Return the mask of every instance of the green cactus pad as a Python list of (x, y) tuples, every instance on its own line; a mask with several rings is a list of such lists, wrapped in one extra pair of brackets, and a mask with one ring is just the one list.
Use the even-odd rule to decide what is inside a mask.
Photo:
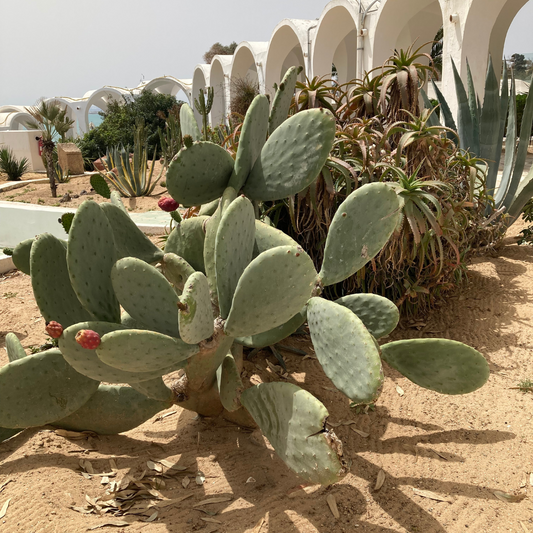
[(223, 214), (219, 225), (215, 243), (215, 258), (217, 291), (221, 317), (225, 319), (229, 314), (235, 289), (242, 274), (251, 261), (255, 240), (255, 218), (253, 204), (246, 198), (242, 196), (233, 201), (227, 208)]
[(302, 68), (293, 66), (289, 68), (279, 86), (273, 99), (269, 120), (269, 134), (272, 135), (275, 130), (287, 119), (292, 99), (293, 98), (298, 75)]
[(227, 411), (231, 412), (235, 411), (241, 407), (240, 398), (242, 392), (244, 388), (238, 368), (232, 355), (228, 353), (217, 371), (217, 379), (221, 403)]
[(142, 394), (151, 399), (165, 402), (172, 403), (174, 397), (172, 392), (165, 384), (162, 378), (160, 377), (151, 380), (131, 384), (131, 387)]
[(205, 237), (204, 224), (209, 218), (203, 216), (201, 217), (195, 217), (184, 220), (176, 226), (167, 239), (165, 246), (165, 253), (173, 253), (181, 257), (191, 265), (196, 271), (200, 271), (205, 273), (204, 258), (203, 254)]
[(136, 258), (129, 257), (118, 260), (111, 272), (111, 278), (114, 290), (122, 306), (128, 313), (132, 317), (148, 328), (173, 337), (179, 337), (178, 318), (178, 307), (179, 298), (172, 286), (163, 275), (154, 267)]
[(488, 364), (484, 357), (474, 349), (460, 342), (443, 339), (414, 339), (392, 342), (381, 347), (383, 360), (407, 378), (422, 387), (444, 394), (454, 395), (470, 393), (483, 386), (488, 379), (490, 374)]
[(378, 339), (390, 334), (396, 327), (399, 321), (400, 316), (397, 306), (392, 302), (386, 298), (375, 294), (354, 294), (340, 298), (334, 302), (345, 307), (346, 307), (359, 317), (372, 336)]
[(104, 176), (101, 174), (93, 174), (90, 179), (90, 183), (95, 192), (106, 199), (110, 199), (111, 195), (111, 191)]
[(235, 199), (237, 195), (236, 191), (232, 188), (228, 186), (225, 190), (219, 202), (219, 206), (213, 215), (207, 221), (205, 227), (205, 243), (203, 252), (203, 256), (205, 267), (205, 272), (208, 279), (212, 301), (218, 306), (218, 299), (216, 283), (215, 247), (216, 241), (216, 237), (221, 218), (223, 213), (227, 208)]
[(127, 329), (122, 325), (104, 322), (83, 322), (69, 327), (65, 330), (59, 340), (59, 347), (66, 361), (76, 370), (82, 374), (93, 379), (110, 383), (134, 383), (153, 379), (162, 375), (161, 371), (157, 370), (143, 373), (131, 372), (122, 371), (104, 363), (98, 358), (96, 351), (83, 348), (76, 342), (75, 337), (78, 332), (83, 329), (87, 329), (95, 331), (102, 337), (106, 334), (114, 331)]
[(181, 133), (183, 137), (187, 135), (191, 136), (194, 141), (198, 141), (201, 137), (201, 133), (196, 120), (193, 109), (186, 103), (181, 106), (180, 111), (180, 121)]
[(289, 236), (283, 232), (256, 219), (255, 224), (255, 241), (253, 255), (254, 258), (263, 252), (279, 246), (298, 246), (298, 243)]
[(5, 428), (0, 428), (0, 443), (16, 435), (22, 431), (22, 429), (18, 428), (17, 429)]
[(81, 204), (76, 213), (69, 235), (69, 240), (67, 254), (68, 269), (72, 286), (79, 300), (88, 311), (98, 320), (110, 322), (120, 322), (120, 307), (113, 290), (110, 273), (116, 259), (115, 246), (112, 229), (104, 212), (96, 202), (87, 199)]
[(312, 261), (306, 253), (300, 248), (292, 246), (281, 246), (264, 252), (251, 262), (245, 270), (238, 283), (233, 300), (231, 310), (226, 322), (225, 329), (226, 334), (235, 337), (245, 337), (262, 333), (285, 323), (300, 311), (310, 297), (315, 287), (316, 279), (316, 272)]
[(313, 109), (298, 113), (283, 123), (271, 136), (266, 143), (249, 176), (243, 190), (246, 195), (253, 200), (272, 201), (282, 199), (300, 192), (310, 185), (318, 176), (326, 161), (333, 144), (335, 133), (335, 120), (332, 114), (322, 109)]
[(129, 216), (128, 212), (123, 203), (121, 198), (122, 198), (119, 192), (117, 191), (112, 191), (110, 196), (111, 202), (114, 205), (119, 208), (123, 211)]
[(139, 322), (132, 317), (125, 311), (124, 311), (121, 316), (121, 325), (125, 327), (127, 329), (149, 329)]
[(381, 183), (372, 183), (359, 188), (346, 198), (337, 210), (332, 221), (326, 241), (323, 264), (319, 276), (325, 286), (337, 283), (351, 276), (377, 255), (393, 233), (397, 223), (399, 212), (399, 202), (396, 194), (388, 185)]
[(104, 203), (100, 205), (107, 218), (112, 229), (118, 259), (125, 257), (135, 257), (149, 263), (154, 263), (161, 260), (164, 254), (137, 226), (126, 212), (111, 203)]
[(291, 383), (264, 383), (245, 390), (241, 396), (241, 402), (250, 413), (281, 459), (303, 479), (311, 483), (318, 483), (328, 485), (338, 482), (343, 476), (345, 472), (341, 462), (342, 446), (336, 437), (325, 430), (325, 423), (329, 413), (323, 404), (311, 394), (292, 384)]
[(8, 360), (11, 362), (21, 359), (27, 356), (25, 351), (17, 336), (13, 333), (8, 333), (5, 338), (5, 347), (7, 352)]
[(70, 415), (53, 423), (52, 426), (72, 431), (91, 431), (103, 435), (113, 435), (134, 429), (159, 412), (170, 407), (170, 402), (163, 402), (150, 399), (132, 388), (125, 386), (100, 385), (96, 392), (85, 405)]
[(75, 213), (71, 212), (66, 212), (68, 213), (64, 213), (60, 218), (59, 221), (63, 228), (66, 233), (69, 234), (72, 223), (75, 216)]
[[(187, 344), (182, 341), (163, 334), (144, 330), (124, 330), (107, 333), (102, 337), (100, 346), (96, 350), (97, 356), (103, 363), (123, 371), (140, 373), (181, 367), (180, 363), (198, 352), (198, 346)], [(169, 372), (161, 372), (162, 375)]]
[(236, 338), (236, 342), (245, 346), (255, 348), (261, 348), (273, 345), (281, 341), (292, 334), (301, 326), (306, 322), (307, 316), (307, 307), (305, 306), (302, 310), (289, 320), (287, 322), (268, 331), (251, 336)]
[(16, 268), (21, 271), (30, 276), (30, 255), (32, 246), (35, 239), (31, 238), (21, 242), (14, 248), (12, 256), (12, 260)]
[(227, 186), (234, 167), (234, 162), (231, 156), (224, 148), (212, 143), (202, 141), (194, 144), (189, 148), (183, 148), (172, 161), (168, 168), (166, 177), (168, 192), (176, 201), (185, 206), (199, 206), (210, 202), (220, 197)]
[(0, 402), (0, 426), (16, 428), (23, 428), (44, 425), (69, 415), (85, 404), (98, 388), (99, 382), (88, 378), (75, 371), (65, 360), (59, 350), (53, 349), (14, 361), (0, 369), (0, 389), (2, 393), (2, 402)]
[(166, 253), (163, 257), (161, 264), (162, 272), (170, 283), (177, 289), (181, 291), (183, 290), (185, 283), (190, 276), (195, 273), (194, 269), (189, 263), (179, 256), (173, 253)]
[(179, 330), (181, 339), (186, 343), (191, 344), (196, 344), (212, 336), (214, 332), (214, 320), (208, 282), (206, 276), (200, 272), (196, 272), (189, 277), (186, 283), (180, 300), (181, 304), (185, 304), (187, 309), (179, 309)]
[(235, 161), (235, 170), (229, 185), (239, 192), (244, 185), (266, 141), (268, 131), (269, 109), (269, 103), (266, 95), (257, 95), (248, 109), (241, 129), (238, 148)]
[(66, 250), (63, 243), (51, 234), (42, 234), (35, 241), (32, 247), (30, 262), (32, 266), (32, 272), (31, 281), (36, 302), (46, 322), (55, 320), (65, 328), (75, 323), (93, 319), (92, 315), (83, 307), (72, 287), (67, 266)]
[(326, 374), (331, 380), (335, 386), (356, 404), (366, 404), (373, 403), (377, 398), (384, 379), (381, 363), (379, 348), (372, 336), (358, 317), (347, 308), (322, 298), (314, 297), (308, 303), (307, 315), (308, 325), (316, 355)]
[(216, 198), (215, 200), (206, 204), (202, 205), (199, 211), (198, 215), (201, 216), (211, 216), (214, 214), (218, 207), (220, 199)]

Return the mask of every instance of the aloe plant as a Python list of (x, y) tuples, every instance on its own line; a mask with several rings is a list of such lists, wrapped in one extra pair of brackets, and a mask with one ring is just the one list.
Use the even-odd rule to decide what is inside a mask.
[[(434, 87), (439, 101), (446, 126), (458, 132), (460, 143), (462, 148), (487, 161), (488, 167), (486, 182), (487, 192), (494, 197), (494, 210), (507, 213), (507, 224), (510, 225), (516, 221), (525, 205), (533, 195), (533, 170), (522, 180), (529, 141), (529, 134), (533, 120), (533, 84), (531, 84), (523, 116), (520, 135), (517, 134), (516, 90), (514, 78), (511, 74), (510, 92), (508, 70), (504, 67), (501, 92), (491, 59), (489, 60), (485, 85), (483, 105), (475, 92), (472, 75), (468, 65), (467, 72), (467, 84), (466, 88), (453, 61), (452, 63), (458, 102), (457, 125), (444, 97), (434, 83)], [(505, 132), (506, 133), (504, 169), (501, 179), (498, 184), (498, 175)]]

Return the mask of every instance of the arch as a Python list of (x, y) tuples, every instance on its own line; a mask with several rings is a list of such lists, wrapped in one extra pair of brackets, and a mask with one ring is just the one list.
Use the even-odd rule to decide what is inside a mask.
[(27, 122), (34, 121), (33, 117), (21, 106), (2, 106), (0, 109), (0, 131), (30, 129), (25, 126)]
[(53, 97), (46, 99), (46, 103), (58, 103), (61, 107), (66, 109), (66, 114), (69, 119), (74, 121), (73, 127), (66, 133), (66, 138), (71, 139), (76, 136), (82, 131), (81, 126), (84, 122), (85, 98), (78, 98), (66, 97), (60, 96), (62, 97)]
[[(377, 15), (371, 43), (372, 48), (371, 53), (372, 59), (370, 68), (379, 67), (393, 54), (395, 49), (406, 49), (414, 43), (416, 48), (433, 40), (437, 32), (443, 25), (444, 14), (439, 0), (402, 0), (400, 7), (395, 0), (382, 1)], [(431, 50), (431, 43), (421, 50), (427, 53)]]
[(325, 8), (319, 20), (312, 49), (312, 76), (325, 76), (330, 77), (332, 73), (332, 63), (337, 68), (338, 83), (345, 83), (355, 78), (357, 74), (357, 46), (358, 14), (359, 6), (351, 0), (333, 0)]
[(274, 84), (279, 84), (286, 71), (293, 66), (302, 66), (304, 69), (300, 75), (300, 80), (303, 81), (308, 70), (308, 65), (306, 65), (305, 57), (310, 53), (308, 35), (311, 29), (316, 26), (316, 21), (306, 20), (297, 20), (285, 19), (275, 28), (268, 46), (265, 62), (265, 82), (266, 92), (273, 93), (273, 88)]
[(200, 89), (205, 89), (210, 83), (210, 77), (211, 65), (207, 64), (200, 64), (195, 67), (193, 78), (192, 89), (192, 94), (190, 104), (194, 111), (195, 116), (200, 126), (201, 124), (201, 116), (196, 109), (194, 104), (194, 100), (198, 97)]
[[(230, 80), (243, 79), (247, 78), (252, 82), (257, 83), (261, 93), (265, 93), (264, 64), (268, 47), (268, 42), (252, 42), (244, 41), (238, 45), (233, 57), (230, 74)], [(233, 94), (233, 83), (230, 83), (230, 99)]]
[(217, 126), (225, 122), (226, 117), (229, 112), (229, 79), (233, 57), (232, 55), (215, 55), (211, 63), (210, 84), (214, 90), (214, 99), (210, 117), (212, 126)]
[(500, 76), (502, 65), (503, 49), (508, 30), (513, 20), (522, 7), (526, 4), (528, 0), (491, 0), (491, 2), (484, 2), (480, 0), (472, 0), (467, 14), (464, 23), (460, 63), (462, 76), (466, 71), (466, 62), (468, 58), (475, 86), (478, 93), (483, 91), (489, 52), (492, 57), (496, 73)]
[(163, 94), (167, 94), (175, 96), (181, 91), (185, 92), (190, 104), (190, 96), (192, 88), (192, 80), (181, 80), (171, 76), (162, 76), (151, 80), (144, 84), (143, 89)]
[(100, 108), (103, 112), (107, 112), (108, 104), (112, 101), (122, 102), (123, 93), (116, 89), (108, 87), (102, 87), (104, 88), (94, 90), (87, 92), (84, 96), (85, 101), (82, 103), (83, 109), (83, 120), (78, 126), (81, 134), (86, 133), (89, 129), (89, 113), (92, 106)]

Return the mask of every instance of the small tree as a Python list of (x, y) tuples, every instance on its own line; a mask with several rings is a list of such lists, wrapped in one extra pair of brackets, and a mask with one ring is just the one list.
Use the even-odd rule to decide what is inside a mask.
[(38, 105), (26, 108), (26, 109), (35, 120), (25, 124), (30, 128), (40, 130), (43, 144), (43, 158), (45, 165), (47, 176), (49, 180), (52, 197), (57, 198), (57, 186), (55, 176), (54, 163), (54, 159), (53, 155), (56, 142), (58, 139), (63, 143), (66, 139), (66, 134), (73, 126), (75, 121), (70, 119), (67, 115), (67, 109), (62, 109), (58, 101), (50, 101), (52, 102), (41, 101)]
[(238, 46), (236, 42), (233, 42), (227, 46), (222, 45), (220, 42), (215, 42), (211, 47), (204, 55), (203, 58), (205, 63), (210, 64), (215, 55), (233, 55), (237, 47)]

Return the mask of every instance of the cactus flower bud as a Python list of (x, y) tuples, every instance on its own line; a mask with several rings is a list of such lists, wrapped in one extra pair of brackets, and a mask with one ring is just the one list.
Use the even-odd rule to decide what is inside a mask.
[(172, 212), (177, 210), (179, 206), (179, 203), (174, 200), (173, 198), (165, 197), (161, 198), (158, 202), (158, 207), (164, 211), (167, 212)]

